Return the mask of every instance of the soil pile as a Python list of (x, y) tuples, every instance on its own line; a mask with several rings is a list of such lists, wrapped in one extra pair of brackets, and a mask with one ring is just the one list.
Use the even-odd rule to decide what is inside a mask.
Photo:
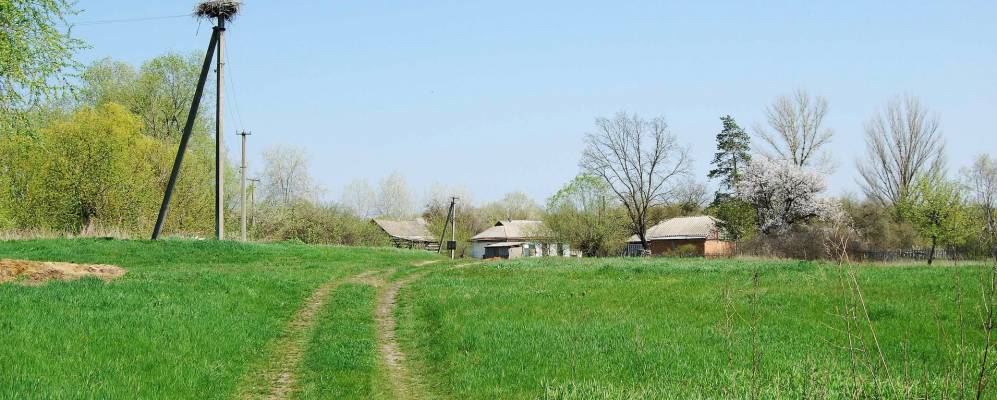
[(78, 264), (59, 262), (45, 262), (21, 260), (0, 259), (0, 283), (11, 281), (17, 281), (24, 284), (33, 285), (41, 284), (51, 280), (57, 280), (68, 281), (80, 279), (87, 276), (95, 276), (107, 282), (123, 275), (128, 271), (116, 266), (95, 264)]

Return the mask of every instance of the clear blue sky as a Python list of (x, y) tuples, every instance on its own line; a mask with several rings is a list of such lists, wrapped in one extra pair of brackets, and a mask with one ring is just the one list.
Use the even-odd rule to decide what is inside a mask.
[[(801, 87), (827, 98), (831, 107), (827, 123), (836, 133), (830, 149), (839, 167), (830, 180), (832, 193), (858, 193), (854, 162), (864, 151), (862, 123), (878, 108), (901, 93), (915, 94), (941, 117), (951, 171), (968, 164), (973, 155), (997, 150), (997, 2), (940, 1), (716, 2), (589, 2), (583, 1), (493, 2), (249, 1), (226, 35), (230, 76), (240, 117), (228, 118), (229, 148), (236, 151), (234, 129), (253, 130), (249, 152), (255, 160), (265, 147), (280, 143), (304, 146), (310, 152), (312, 171), (334, 201), (350, 179), (367, 177), (372, 183), (398, 169), (421, 194), (434, 183), (468, 187), (479, 202), (500, 198), (506, 192), (521, 190), (541, 202), (577, 173), (583, 134), (591, 129), (594, 118), (624, 110), (648, 116), (663, 115), (681, 141), (691, 146), (697, 178), (704, 181), (722, 114), (732, 114), (746, 129), (763, 122), (763, 109), (776, 97)], [(170, 50), (203, 53), (210, 33), (209, 23), (185, 17), (138, 22), (79, 26), (74, 31), (93, 46), (81, 56), (87, 61), (108, 56), (135, 64)], [(80, 0), (80, 21), (177, 15), (191, 11), (196, 2)]]

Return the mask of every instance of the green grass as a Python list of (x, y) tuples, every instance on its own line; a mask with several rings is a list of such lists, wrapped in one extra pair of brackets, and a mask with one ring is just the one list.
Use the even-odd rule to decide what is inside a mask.
[(378, 249), (344, 248), (287, 244), (246, 244), (206, 241), (118, 241), (85, 239), (0, 242), (0, 258), (115, 264), (127, 269), (129, 274), (108, 284), (91, 278), (73, 282), (52, 282), (39, 287), (0, 284), (0, 398), (42, 398), (65, 399), (96, 398), (230, 398), (242, 376), (265, 356), (266, 345), (280, 335), (293, 313), (316, 287), (332, 279), (351, 275), (360, 271), (405, 265), (415, 260), (433, 258), (429, 253)]
[[(797, 262), (676, 260), (577, 260), (547, 259), (497, 263), (430, 275), (403, 292), (400, 314), (403, 344), (439, 397), (464, 399), (741, 398), (844, 398), (859, 392), (864, 397), (939, 397), (943, 394), (973, 396), (983, 335), (979, 316), (981, 267), (855, 267), (855, 272), (888, 367), (881, 366), (873, 337), (856, 294), (842, 289), (839, 270), (832, 265)], [(859, 315), (855, 320), (856, 366), (853, 373), (842, 303), (852, 304)]]
[(365, 285), (345, 285), (336, 291), (324, 312), (307, 349), (302, 368), (299, 374), (299, 390), (294, 397), (300, 399), (370, 399), (376, 394), (373, 377), (377, 374), (377, 355), (375, 341), (375, 330), (373, 317), (375, 300), (375, 288)]
[[(94, 279), (31, 286), (0, 284), (0, 398), (231, 398), (250, 373), (266, 362), (300, 304), (321, 284), (365, 271), (398, 268), (380, 276), (393, 281), (420, 271), (432, 271), (400, 291), (398, 335), (412, 371), (436, 397), (456, 399), (852, 398), (973, 397), (982, 341), (980, 279), (987, 270), (981, 266), (861, 266), (853, 268), (866, 305), (846, 286), (851, 277), (833, 265), (801, 262), (641, 259), (546, 259), (488, 263), (450, 270), (445, 263), (422, 267), (399, 268), (438, 257), (425, 252), (280, 244), (247, 244), (207, 241), (120, 241), (84, 239), (0, 242), (0, 258), (117, 264), (130, 272), (110, 284)], [(318, 315), (298, 367), (295, 399), (351, 399), (390, 398), (390, 383), (378, 356), (373, 312), (378, 289), (348, 282), (335, 289)], [(869, 323), (874, 330), (887, 366), (882, 366)], [(856, 312), (854, 320), (841, 317), (843, 305)], [(858, 352), (847, 351), (849, 329)], [(993, 387), (983, 397), (997, 398)]]

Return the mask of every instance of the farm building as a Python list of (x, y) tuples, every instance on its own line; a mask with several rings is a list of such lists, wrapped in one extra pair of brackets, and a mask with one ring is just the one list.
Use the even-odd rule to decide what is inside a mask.
[(542, 221), (519, 220), (509, 220), (505, 221), (499, 221), (492, 227), (476, 235), (470, 239), (472, 246), (470, 255), (474, 258), (505, 258), (509, 259), (524, 257), (559, 256), (570, 256), (571, 252), (567, 244), (552, 243), (544, 234), (544, 229)]
[[(668, 219), (648, 229), (646, 236), (649, 245), (650, 255), (654, 256), (675, 255), (684, 255), (708, 257), (728, 257), (733, 256), (735, 248), (734, 243), (723, 239), (717, 225), (718, 220), (711, 216), (694, 216)], [(629, 239), (628, 248), (628, 254), (641, 254), (640, 238), (635, 234)]]
[(400, 248), (421, 249), (432, 251), (439, 251), (439, 246), (438, 239), (433, 236), (428, 229), (428, 225), (425, 220), (420, 217), (414, 220), (404, 221), (399, 221), (380, 219), (374, 219), (372, 222), (388, 235), (395, 246)]

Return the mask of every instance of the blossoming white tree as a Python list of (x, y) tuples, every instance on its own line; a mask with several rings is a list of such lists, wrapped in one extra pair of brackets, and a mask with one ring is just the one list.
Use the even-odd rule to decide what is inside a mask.
[(741, 179), (736, 186), (738, 198), (752, 205), (756, 211), (760, 231), (767, 234), (781, 232), (796, 224), (816, 220), (834, 219), (842, 213), (836, 202), (820, 196), (828, 187), (824, 175), (806, 170), (788, 161), (773, 160), (766, 157), (756, 157), (744, 171)]

